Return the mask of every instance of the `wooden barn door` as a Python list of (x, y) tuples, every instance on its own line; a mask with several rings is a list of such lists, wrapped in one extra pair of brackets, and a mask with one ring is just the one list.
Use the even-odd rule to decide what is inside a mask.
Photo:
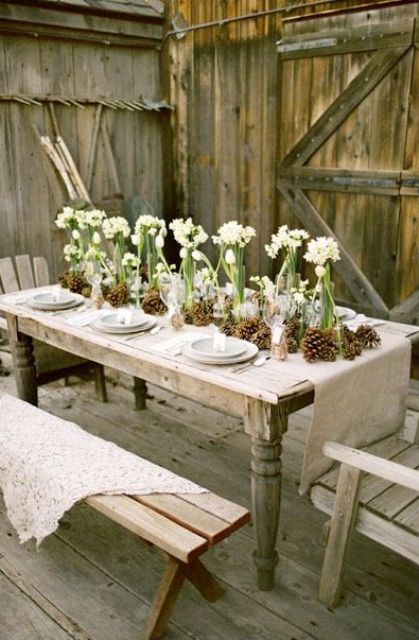
[(338, 299), (369, 313), (418, 322), (419, 291), (418, 227), (419, 223), (419, 45), (418, 3), (392, 9), (353, 13), (285, 22), (283, 39), (279, 42), (281, 95), (280, 158), (276, 183), (280, 193), (280, 223), (301, 224), (313, 235), (335, 235), (340, 244), (342, 260), (336, 264), (337, 275), (335, 285)]

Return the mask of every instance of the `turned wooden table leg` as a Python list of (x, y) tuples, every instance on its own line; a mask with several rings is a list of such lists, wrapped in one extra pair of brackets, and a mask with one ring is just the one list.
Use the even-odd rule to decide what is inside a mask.
[(253, 557), (257, 570), (258, 586), (261, 590), (272, 590), (275, 584), (275, 568), (278, 562), (278, 555), (276, 547), (280, 510), (281, 488), (281, 440), (287, 424), (287, 414), (277, 406), (267, 404), (256, 400), (248, 400), (247, 410), (246, 431), (251, 435), (251, 470), (252, 512), (253, 522), (256, 538), (256, 550)]
[(36, 373), (33, 343), (32, 338), (17, 331), (17, 322), (15, 317), (8, 315), (8, 330), (9, 340), (12, 356), (18, 395), (19, 398), (36, 406), (38, 405), (38, 399)]

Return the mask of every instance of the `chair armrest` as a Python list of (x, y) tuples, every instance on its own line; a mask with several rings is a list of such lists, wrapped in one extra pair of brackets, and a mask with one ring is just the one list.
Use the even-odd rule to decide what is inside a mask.
[(390, 481), (396, 484), (401, 485), (419, 492), (419, 470), (412, 469), (398, 463), (384, 459), (366, 452), (333, 442), (326, 442), (323, 448), (323, 453), (328, 457), (337, 461)]

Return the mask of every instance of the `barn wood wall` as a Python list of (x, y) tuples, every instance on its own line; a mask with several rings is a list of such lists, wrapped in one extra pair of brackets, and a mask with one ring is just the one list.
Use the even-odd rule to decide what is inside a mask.
[[(120, 42), (111, 46), (101, 43), (99, 34), (90, 43), (81, 38), (73, 39), (71, 35), (48, 37), (48, 21), (44, 20), (42, 37), (35, 38), (26, 32), (18, 35), (0, 34), (0, 94), (12, 96), (16, 94), (32, 96), (52, 95), (73, 96), (83, 99), (112, 98), (131, 100), (142, 96), (161, 100), (160, 63), (155, 41), (149, 46), (127, 46), (122, 34), (115, 34)], [(53, 135), (47, 106), (26, 106), (11, 100), (0, 100), (0, 221), (0, 256), (26, 253), (46, 256), (53, 276), (62, 271), (61, 249), (65, 239), (62, 232), (54, 228), (55, 214), (68, 197), (61, 182), (40, 144), (34, 126), (43, 134)], [(148, 199), (159, 214), (163, 208), (163, 156), (162, 147), (167, 118), (164, 112), (115, 110), (104, 107), (103, 116), (110, 138), (112, 158), (101, 132), (99, 136), (91, 194), (94, 203), (119, 191), (126, 198), (139, 194)], [(84, 109), (55, 103), (55, 110), (60, 131), (72, 154), (85, 180), (96, 105), (85, 105)], [(146, 32), (152, 31), (154, 27), (146, 24)]]
[[(222, 222), (232, 218), (257, 227), (258, 236), (249, 246), (248, 273), (273, 273), (273, 265), (264, 252), (264, 245), (280, 223), (300, 225), (274, 186), (277, 164), (287, 144), (293, 143), (321, 111), (321, 100), (312, 105), (313, 94), (322, 82), (322, 74), (309, 62), (304, 69), (299, 65), (296, 77), (280, 82), (278, 58), (274, 44), (283, 34), (283, 19), (291, 15), (278, 14), (194, 32), (170, 44), (172, 99), (177, 108), (173, 123), (176, 200), (179, 214), (192, 215), (212, 234)], [(417, 217), (412, 212), (417, 206), (417, 198), (404, 197), (402, 214), (392, 218), (392, 203), (377, 196), (354, 196), (340, 196), (340, 208), (345, 208), (345, 229), (337, 228), (348, 248), (390, 307), (411, 294), (418, 285), (417, 250)], [(203, 2), (177, 0), (170, 3), (172, 14), (181, 13), (189, 25), (280, 7), (278, 0), (255, 1), (210, 0)], [(292, 17), (361, 5), (374, 7), (378, 2), (333, 2), (291, 13)], [(413, 141), (417, 133), (416, 105), (413, 99), (407, 145), (405, 169), (415, 165), (415, 146)], [(383, 233), (387, 238), (384, 243), (388, 256), (377, 265), (377, 251), (371, 251), (371, 246)], [(292, 112), (292, 106), (282, 104), (288, 100), (300, 100), (295, 109), (296, 121), (284, 121), (284, 111)], [(359, 225), (359, 218), (365, 215), (365, 201), (372, 203), (375, 198), (374, 214)], [(396, 72), (383, 89), (382, 96), (389, 98), (388, 84), (395, 79), (402, 90), (407, 86)], [(401, 18), (412, 13), (412, 7), (401, 5), (392, 10)], [(349, 292), (338, 282), (338, 293), (348, 302), (353, 302)], [(379, 169), (386, 169), (388, 156), (382, 146), (377, 163), (385, 162)], [(382, 138), (383, 120), (376, 125), (375, 136), (377, 141)], [(324, 195), (318, 192), (309, 194), (320, 207)], [(294, 92), (297, 82), (302, 92)], [(329, 147), (323, 154), (333, 155)], [(358, 159), (355, 169), (363, 163)], [(283, 6), (293, 4), (284, 0)], [(345, 130), (340, 136), (341, 141), (346, 134)], [(329, 205), (326, 215), (331, 216)]]

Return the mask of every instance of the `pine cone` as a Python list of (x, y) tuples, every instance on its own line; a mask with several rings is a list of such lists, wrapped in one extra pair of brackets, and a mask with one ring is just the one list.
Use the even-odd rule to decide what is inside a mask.
[(64, 274), (58, 277), (58, 281), (61, 287), (67, 289), (68, 289), (68, 279), (71, 274), (69, 273), (71, 272), (66, 271)]
[(286, 341), (287, 345), (288, 353), (297, 353), (298, 351), (298, 344), (296, 340), (292, 337), (286, 337)]
[(308, 362), (313, 362), (317, 360), (321, 360), (325, 347), (327, 347), (329, 343), (328, 337), (325, 335), (323, 330), (311, 327), (307, 329), (307, 330), (301, 343), (301, 347), (304, 359)]
[(190, 309), (185, 310), (184, 317), (186, 324), (192, 324), (196, 326), (205, 326), (209, 325), (213, 321), (212, 312), (212, 305), (210, 304), (205, 305), (204, 301), (200, 301), (194, 303)]
[(78, 275), (69, 273), (67, 277), (67, 283), (68, 287), (71, 292), (79, 294), (83, 294), (83, 290), (89, 289), (88, 295), (90, 295), (90, 288), (89, 284), (86, 279), (83, 275)]
[(293, 317), (285, 321), (285, 332), (288, 343), (289, 344), (292, 340), (298, 343), (298, 340), (300, 328), (300, 320), (298, 316), (294, 315)]
[(379, 335), (376, 330), (372, 327), (367, 325), (360, 325), (357, 329), (355, 333), (356, 337), (364, 348), (375, 348), (381, 344), (381, 339)]
[(144, 297), (142, 304), (142, 308), (144, 311), (146, 313), (154, 315), (164, 315), (167, 311), (167, 307), (162, 301), (160, 297), (159, 290), (154, 288), (149, 289)]
[(232, 336), (233, 335), (235, 330), (235, 326), (231, 319), (232, 318), (226, 318), (219, 327), (220, 331), (226, 335), (228, 336)]
[(250, 341), (253, 335), (259, 330), (260, 326), (260, 319), (251, 317), (244, 320), (235, 325), (234, 331), (234, 335), (239, 338), (245, 340)]
[(251, 336), (250, 341), (254, 344), (261, 350), (267, 350), (271, 348), (271, 329), (263, 322), (260, 322), (258, 330)]
[(358, 355), (356, 347), (354, 343), (346, 342), (345, 342), (343, 350), (343, 354), (344, 358), (350, 360), (354, 360), (357, 355)]
[(107, 297), (107, 301), (114, 307), (121, 307), (125, 305), (129, 302), (129, 293), (127, 283), (123, 282), (115, 286), (108, 292)]

